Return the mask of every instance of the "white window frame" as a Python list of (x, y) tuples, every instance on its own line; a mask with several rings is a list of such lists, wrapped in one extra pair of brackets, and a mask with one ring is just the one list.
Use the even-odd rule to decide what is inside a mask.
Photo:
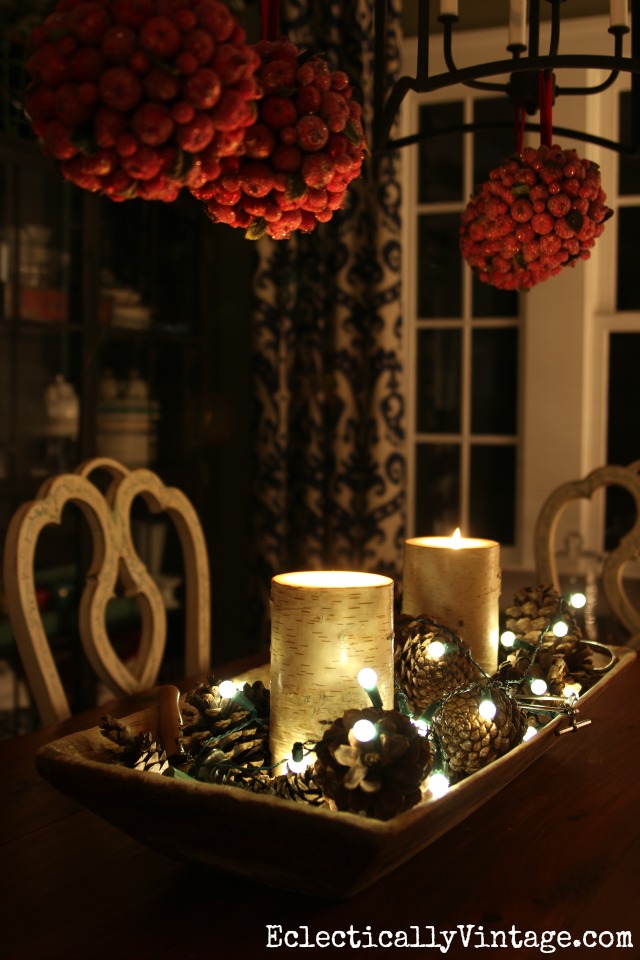
[[(536, 518), (547, 495), (561, 483), (579, 478), (606, 462), (609, 333), (621, 331), (640, 331), (640, 312), (615, 312), (616, 284), (617, 232), (613, 218), (597, 242), (590, 259), (521, 295), (519, 402), (515, 547), (501, 549), (502, 568), (522, 572), (534, 570), (533, 539)], [(420, 535), (414, 528), (415, 474), (416, 317), (417, 235), (417, 145), (401, 150), (403, 189), (403, 241), (404, 259), (403, 314), (405, 321), (405, 371), (407, 392), (408, 534)], [(617, 139), (617, 99), (621, 90), (630, 88), (629, 75), (622, 75), (606, 93), (583, 97), (559, 97), (553, 111), (554, 124)], [(581, 533), (585, 549), (601, 551), (604, 531), (604, 496), (595, 498), (592, 510), (586, 502), (568, 507), (559, 526), (559, 539), (576, 528)], [(458, 67), (504, 56), (506, 28), (454, 34), (454, 54)], [(605, 43), (611, 43), (608, 18), (594, 17), (563, 22), (562, 53), (602, 52)], [(600, 164), (603, 184), (610, 206), (617, 207), (617, 153), (556, 134), (553, 140)], [(457, 86), (429, 95), (407, 94), (400, 115), (400, 136), (417, 132), (419, 105), (479, 95), (477, 91)], [(594, 85), (606, 76), (598, 71), (558, 71), (558, 83)], [(415, 76), (417, 40), (404, 40), (403, 72)], [(430, 55), (431, 73), (444, 72), (440, 36), (434, 36)], [(542, 24), (540, 50), (548, 44), (548, 25)], [(471, 136), (464, 136), (467, 160), (471, 149)], [(624, 197), (620, 203), (640, 204), (640, 198)], [(532, 134), (527, 142), (539, 143), (538, 134)], [(430, 210), (446, 210), (446, 205), (430, 206)], [(504, 158), (496, 155), (496, 165)]]

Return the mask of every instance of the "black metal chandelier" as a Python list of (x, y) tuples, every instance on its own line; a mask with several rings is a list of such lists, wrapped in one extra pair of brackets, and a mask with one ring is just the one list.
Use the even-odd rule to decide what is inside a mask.
[[(567, 55), (560, 52), (561, 8), (565, 0), (546, 0), (551, 6), (551, 27), (548, 53), (540, 54), (540, 0), (509, 0), (508, 42), (506, 48), (510, 58), (458, 68), (453, 57), (453, 28), (458, 22), (458, 0), (439, 0), (439, 21), (443, 28), (443, 54), (448, 71), (434, 75), (429, 74), (430, 0), (419, 0), (417, 71), (415, 77), (403, 76), (395, 83), (385, 100), (384, 79), (386, 0), (375, 0), (374, 115), (373, 146), (375, 153), (407, 146), (428, 138), (454, 132), (471, 132), (509, 126), (505, 123), (468, 123), (393, 139), (389, 136), (395, 118), (407, 92), (428, 93), (460, 84), (477, 89), (504, 93), (523, 116), (523, 130), (540, 131), (540, 123), (524, 122), (524, 115), (534, 115), (538, 110), (540, 76), (545, 77), (553, 100), (562, 95), (582, 96), (600, 93), (612, 85), (621, 73), (631, 73), (629, 143), (621, 143), (563, 127), (554, 127), (555, 132), (632, 156), (640, 156), (640, 0), (610, 0), (610, 24), (608, 31), (613, 37), (613, 55)], [(609, 71), (609, 75), (603, 82), (591, 87), (558, 86), (553, 70), (561, 68), (592, 68)], [(623, 57), (623, 38), (631, 29), (631, 57)], [(508, 75), (508, 81), (487, 80)]]

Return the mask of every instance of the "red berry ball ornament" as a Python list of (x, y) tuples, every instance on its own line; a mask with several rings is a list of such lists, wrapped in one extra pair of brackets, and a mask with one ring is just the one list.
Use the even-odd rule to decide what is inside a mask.
[(254, 76), (260, 61), (257, 51), (245, 43), (245, 32), (225, 4), (214, 0), (58, 0), (53, 12), (31, 32), (31, 52), (26, 65), (31, 81), (25, 96), (25, 107), (44, 149), (58, 161), (63, 176), (85, 190), (102, 193), (116, 202), (133, 197), (174, 201), (182, 188), (200, 189), (221, 175), (219, 157), (242, 153), (246, 129), (257, 121), (257, 98), (262, 94)]
[(224, 157), (221, 161), (222, 177), (214, 183), (210, 182), (192, 192), (206, 202), (207, 213), (212, 220), (245, 229), (248, 239), (257, 239), (264, 235), (277, 239), (288, 239), (293, 231), (311, 232), (319, 222), (326, 222), (343, 206), (349, 182), (360, 175), (366, 144), (361, 123), (361, 107), (352, 98), (354, 92), (344, 71), (331, 71), (326, 61), (317, 55), (299, 63), (299, 50), (287, 40), (263, 41), (254, 45), (261, 62), (256, 75), (264, 94), (259, 104), (257, 120), (244, 133), (244, 155)]
[(605, 222), (614, 212), (605, 205), (606, 195), (601, 188), (599, 165), (578, 156), (575, 150), (543, 145), (538, 148), (525, 148), (521, 154), (510, 158), (490, 172), (489, 179), (480, 185), (463, 213), (460, 231), (460, 251), (481, 281), (503, 290), (526, 290), (560, 272), (565, 266), (574, 266), (577, 259), (588, 259), (596, 238), (602, 234)]

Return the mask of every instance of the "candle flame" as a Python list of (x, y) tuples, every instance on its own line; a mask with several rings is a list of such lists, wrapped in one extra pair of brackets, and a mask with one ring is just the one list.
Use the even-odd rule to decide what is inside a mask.
[(453, 549), (460, 549), (461, 545), (461, 533), (460, 528), (456, 528), (451, 538), (451, 545)]

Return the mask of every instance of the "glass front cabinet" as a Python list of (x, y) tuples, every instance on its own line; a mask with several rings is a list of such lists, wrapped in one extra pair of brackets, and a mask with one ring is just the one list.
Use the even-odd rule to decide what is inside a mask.
[[(64, 181), (53, 164), (28, 137), (6, 136), (0, 140), (0, 548), (12, 513), (23, 502), (32, 498), (45, 477), (71, 469), (90, 456), (112, 457), (131, 467), (147, 466), (189, 495), (207, 525), (207, 396), (210, 324), (203, 322), (212, 298), (203, 279), (211, 242), (202, 233), (211, 225), (190, 195), (171, 204), (135, 201), (119, 204), (82, 191)], [(61, 667), (68, 659), (70, 671), (78, 657), (77, 631), (70, 615), (85, 571), (77, 553), (86, 537), (78, 510), (66, 507), (60, 527), (45, 530), (37, 550), (38, 600), (49, 637), (58, 650)], [(165, 578), (173, 606), (180, 608), (181, 570), (171, 567), (181, 551), (168, 549), (173, 528), (158, 523), (143, 503), (135, 504), (139, 548), (153, 573)], [(125, 645), (135, 633), (140, 616), (136, 604), (117, 596), (108, 611)], [(15, 655), (0, 591), (0, 661)]]

